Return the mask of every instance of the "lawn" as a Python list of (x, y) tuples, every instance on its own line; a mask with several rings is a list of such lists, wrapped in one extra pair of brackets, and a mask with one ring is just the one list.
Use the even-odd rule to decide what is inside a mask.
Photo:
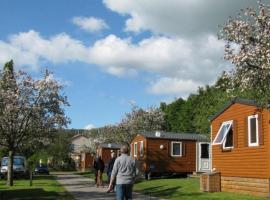
[(3, 180), (0, 181), (0, 199), (7, 200), (41, 200), (73, 200), (73, 197), (68, 193), (66, 191), (55, 179), (53, 176), (36, 176), (34, 179), (32, 188), (29, 185), (29, 180), (14, 180), (14, 186), (12, 187), (8, 187), (4, 184), (7, 183)]
[(172, 200), (201, 200), (239, 200), (265, 200), (269, 198), (263, 198), (250, 196), (246, 195), (242, 195), (234, 193), (221, 192), (217, 193), (206, 193), (200, 192), (199, 185), (199, 178), (191, 178), (183, 179), (178, 179), (158, 179), (147, 181), (143, 181), (135, 184), (134, 189), (136, 191), (144, 193), (151, 196), (161, 197), (162, 198)]

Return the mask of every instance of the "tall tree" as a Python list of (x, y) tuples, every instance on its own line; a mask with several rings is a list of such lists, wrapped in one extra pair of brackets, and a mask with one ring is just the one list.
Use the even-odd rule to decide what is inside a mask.
[(0, 78), (1, 82), (0, 91), (0, 145), (8, 149), (9, 153), (8, 180), (7, 184), (11, 186), (13, 185), (13, 168), (12, 166), (14, 153), (23, 146), (28, 145), (30, 146), (38, 142), (43, 143), (49, 142), (47, 140), (54, 129), (64, 126), (70, 121), (65, 115), (63, 107), (68, 105), (67, 98), (61, 94), (62, 86), (56, 81), (52, 79), (52, 74), (47, 71), (46, 72), (43, 79), (39, 80), (35, 80), (24, 72), (9, 73), (13, 68), (13, 62), (11, 62), (6, 64), (4, 70), (0, 72)]
[(269, 6), (265, 6), (261, 0), (258, 4), (258, 11), (251, 8), (244, 9), (236, 18), (229, 18), (226, 24), (222, 28), (219, 35), (220, 39), (222, 39), (226, 42), (225, 49), (225, 59), (230, 61), (235, 65), (235, 69), (232, 71), (231, 75), (233, 82), (233, 86), (237, 94), (258, 100), (263, 103), (270, 103), (270, 41), (270, 10)]

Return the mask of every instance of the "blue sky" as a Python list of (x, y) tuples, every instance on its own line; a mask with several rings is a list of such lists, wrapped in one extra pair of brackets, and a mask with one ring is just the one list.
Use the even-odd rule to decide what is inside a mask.
[(257, 5), (251, 0), (224, 0), (220, 1), (212, 0), (207, 0), (203, 2), (199, 0), (170, 0), (170, 2), (162, 0), (135, 1), (129, 0), (124, 1), (120, 0), (48, 0), (44, 1), (28, 0), (0, 0), (0, 61), (1, 65), (10, 59), (14, 59), (16, 69), (23, 69), (36, 77), (40, 76), (46, 67), (53, 71), (55, 78), (66, 85), (64, 91), (68, 98), (71, 106), (65, 109), (72, 122), (70, 128), (98, 127), (119, 122), (126, 112), (130, 111), (132, 103), (144, 108), (154, 105), (158, 106), (161, 101), (168, 102), (179, 97), (186, 97), (200, 86), (213, 83), (221, 71), (230, 69), (231, 65), (223, 60), (223, 52), (224, 42), (217, 39), (218, 25), (222, 25), (228, 17), (235, 14), (242, 8)]

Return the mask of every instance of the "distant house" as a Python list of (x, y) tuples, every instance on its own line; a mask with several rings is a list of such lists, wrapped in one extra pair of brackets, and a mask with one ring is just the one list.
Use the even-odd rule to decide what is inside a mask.
[(147, 174), (147, 173), (156, 174), (178, 173), (185, 174), (194, 172), (198, 171), (203, 172), (209, 171), (211, 168), (210, 156), (211, 158), (210, 150), (210, 146), (208, 138), (204, 135), (196, 134), (182, 134), (178, 133), (158, 132), (139, 132), (134, 138), (131, 143), (131, 155), (138, 161), (140, 166), (140, 170)]
[(74, 161), (75, 161), (76, 167), (78, 169), (84, 171), (92, 166), (93, 160), (93, 158), (92, 151), (95, 150), (95, 140), (86, 136), (79, 134), (72, 137), (72, 143), (71, 141), (72, 149), (72, 154), (71, 156)]
[(211, 126), (212, 156), (212, 166), (214, 170), (221, 173), (221, 190), (266, 196), (270, 195), (270, 131), (270, 109), (262, 108), (255, 101), (237, 98), (236, 98), (229, 102), (217, 113), (211, 118)]
[(110, 143), (102, 143), (98, 145), (97, 148), (96, 153), (97, 151), (97, 155), (101, 156), (101, 157), (104, 162), (106, 166), (111, 158), (111, 152), (115, 152), (118, 155), (120, 155), (120, 150), (121, 146), (120, 144)]

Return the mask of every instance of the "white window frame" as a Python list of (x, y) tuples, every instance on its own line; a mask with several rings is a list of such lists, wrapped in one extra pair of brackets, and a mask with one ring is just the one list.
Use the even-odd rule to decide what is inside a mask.
[[(137, 157), (137, 155), (138, 147), (137, 149), (138, 145), (137, 142), (134, 142), (133, 149), (133, 153), (134, 157)], [(136, 149), (135, 147), (136, 145)], [(136, 150), (136, 151), (135, 152), (135, 150)]]
[[(218, 133), (217, 133), (213, 142), (212, 145), (220, 145), (224, 143), (224, 139), (225, 140), (228, 133), (233, 124), (233, 120), (229, 120), (231, 121), (227, 121), (223, 122), (219, 129)], [(229, 123), (230, 125), (227, 131), (224, 135), (221, 141), (222, 142), (216, 142), (217, 139), (221, 131), (223, 126), (228, 125)]]
[[(171, 144), (171, 156), (174, 157), (182, 157), (182, 142), (172, 141)], [(180, 155), (173, 155), (173, 145), (175, 144), (179, 144), (180, 146)]]
[[(258, 119), (258, 114), (254, 115), (248, 116), (248, 145), (251, 147), (255, 146), (259, 146), (259, 128), (258, 124), (259, 126)], [(251, 143), (251, 128), (250, 119), (254, 119), (252, 118), (256, 118), (256, 140), (257, 138), (256, 143)]]
[(144, 153), (144, 142), (142, 141), (140, 141), (140, 157), (143, 157)]

